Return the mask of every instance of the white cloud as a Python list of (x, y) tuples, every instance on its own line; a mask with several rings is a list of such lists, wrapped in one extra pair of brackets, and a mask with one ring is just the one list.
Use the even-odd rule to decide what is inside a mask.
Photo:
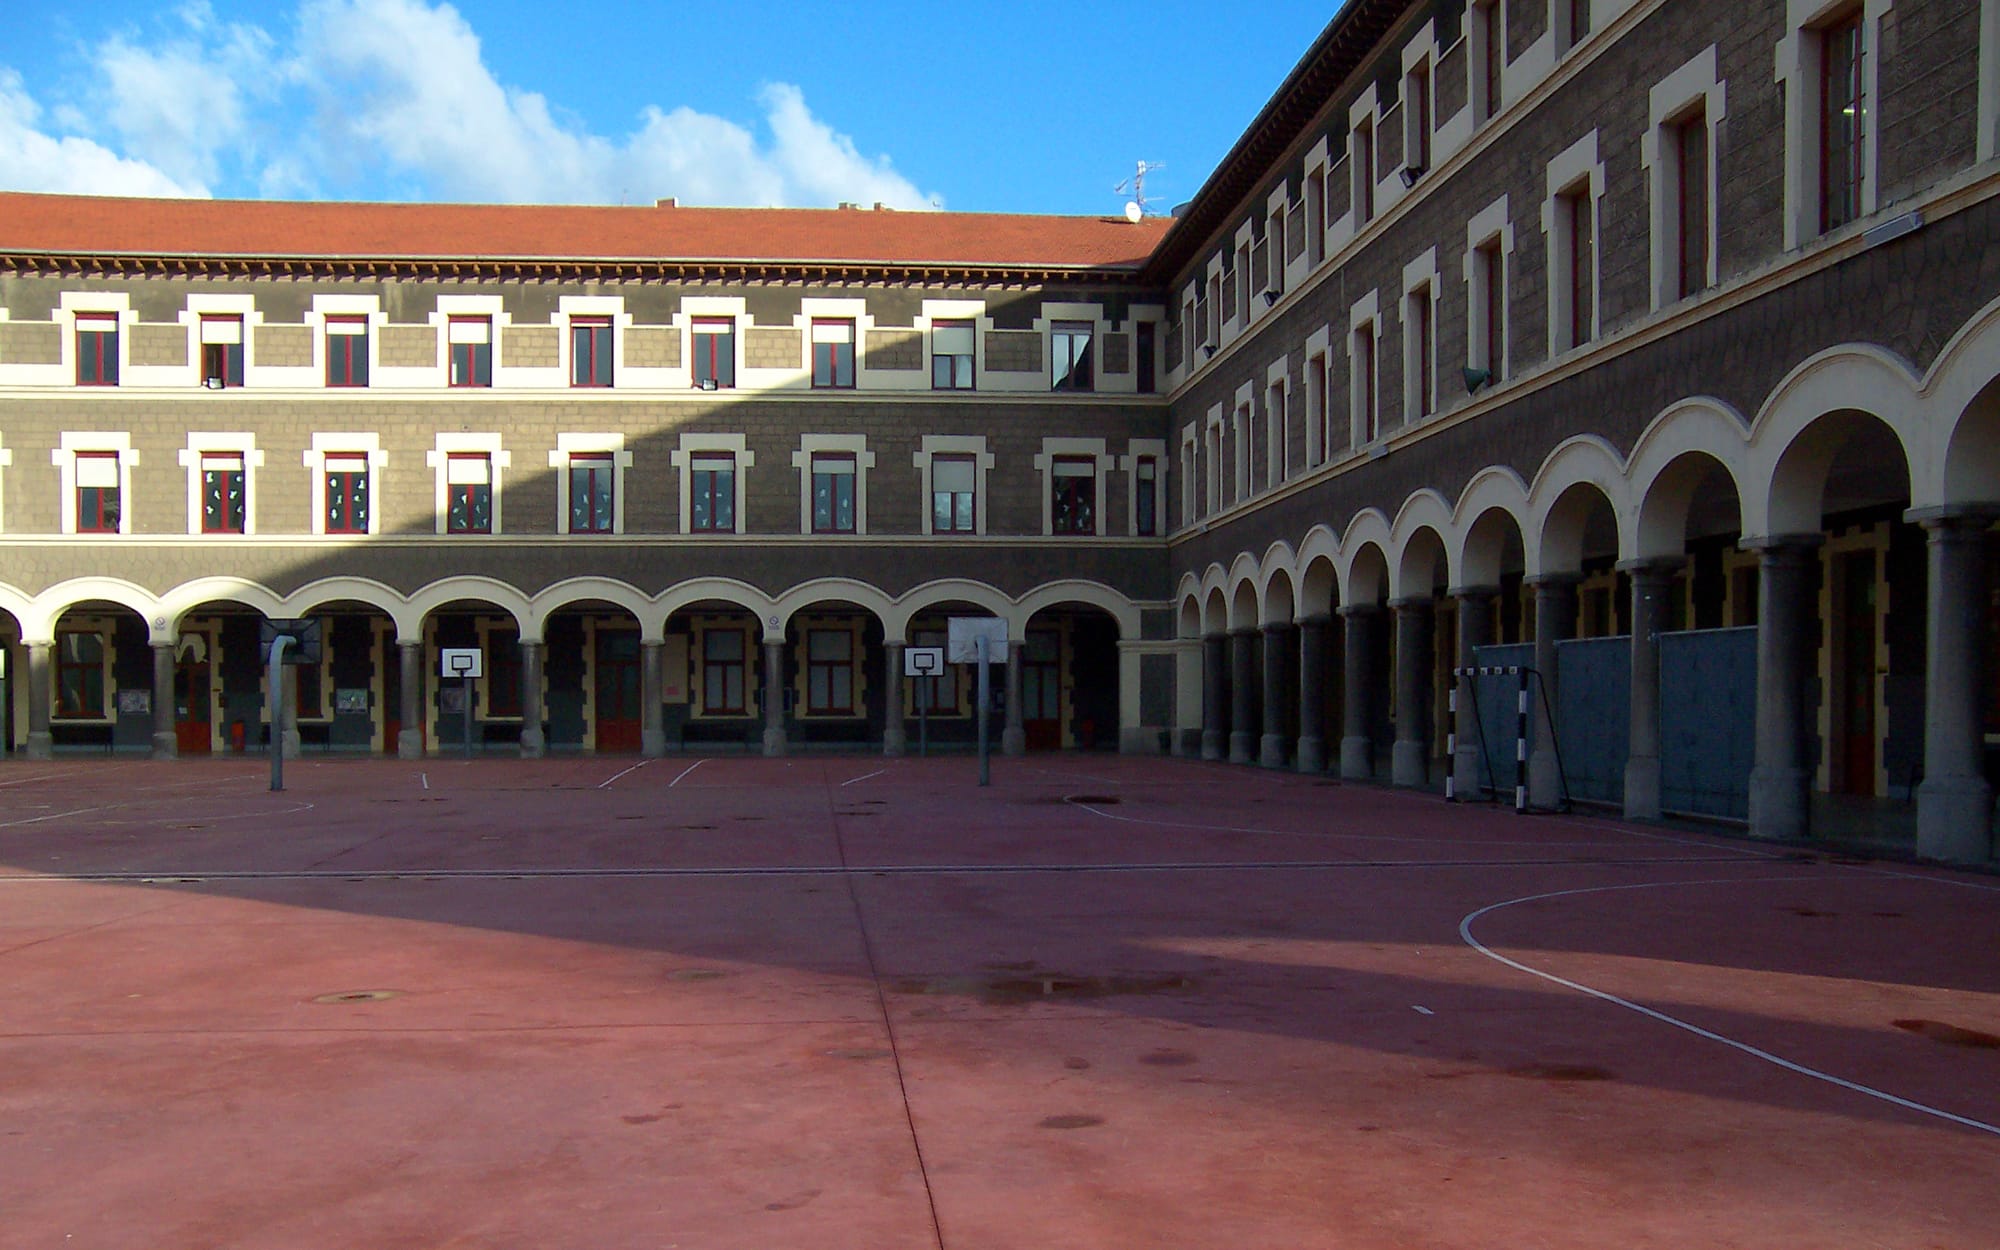
[(150, 162), (126, 158), (90, 139), (72, 135), (56, 135), (40, 130), (42, 109), (27, 93), (17, 72), (0, 66), (0, 172), (6, 189), (74, 194), (205, 197), (209, 190), (198, 181), (181, 182)]
[(279, 71), (272, 63), (273, 40), (259, 27), (243, 25), (216, 26), (205, 6), (193, 6), (180, 12), (189, 32), (184, 38), (139, 40), (116, 34), (96, 49), (93, 58), (97, 79), (89, 93), (103, 129), (116, 134), (125, 150), (139, 152), (181, 181), (215, 181), (222, 157), (244, 155), (251, 138), (247, 109), (253, 102), (270, 98), (276, 90)]

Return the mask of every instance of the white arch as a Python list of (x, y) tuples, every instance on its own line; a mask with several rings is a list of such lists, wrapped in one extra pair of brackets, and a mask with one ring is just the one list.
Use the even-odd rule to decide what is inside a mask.
[(1298, 577), (1295, 587), (1297, 614), (1304, 616), (1330, 612), (1339, 602), (1339, 539), (1330, 526), (1320, 522), (1309, 529), (1299, 546), (1296, 561)]
[(1634, 548), (1630, 525), (1635, 513), (1625, 463), (1608, 441), (1597, 435), (1579, 435), (1563, 440), (1542, 464), (1529, 490), (1529, 520), (1523, 527), (1526, 576), (1579, 572), (1580, 568), (1584, 506), (1571, 491), (1578, 487), (1594, 488), (1611, 510), (1617, 532), (1617, 559), (1628, 558)]
[(642, 639), (649, 640), (664, 637), (665, 623), (675, 613), (707, 600), (720, 600), (741, 608), (757, 619), (765, 637), (769, 638), (775, 617), (769, 597), (756, 587), (734, 578), (704, 577), (685, 580), (670, 587), (654, 598), (641, 615)]
[[(1694, 396), (1669, 407), (1651, 421), (1636, 443), (1627, 471), (1630, 511), (1631, 558), (1681, 557), (1685, 552), (1687, 512), (1693, 486), (1685, 465), (1664, 482), (1661, 476), (1689, 453), (1697, 453), (1719, 463), (1729, 475), (1737, 495), (1740, 515), (1748, 518), (1751, 506), (1746, 490), (1747, 429), (1739, 413), (1718, 399)], [(1752, 534), (1746, 518), (1742, 532)]]
[(1455, 528), (1449, 505), (1437, 490), (1426, 487), (1414, 492), (1405, 500), (1392, 528), (1393, 556), (1390, 565), (1390, 593), (1392, 599), (1429, 594), (1432, 584), (1416, 585), (1419, 570), (1412, 562), (1417, 558), (1417, 545), (1424, 530), (1432, 531), (1446, 560), (1446, 586), (1456, 584), (1457, 571), (1450, 560)]
[[(1288, 543), (1278, 539), (1268, 546), (1260, 563), (1257, 577), (1260, 624), (1280, 623), (1291, 619), (1297, 615), (1297, 561), (1294, 551)], [(1285, 574), (1290, 595), (1290, 601), (1284, 617), (1279, 617), (1273, 600), (1273, 586), (1279, 573)]]
[(1184, 574), (1176, 594), (1175, 637), (1183, 640), (1199, 638), (1202, 634), (1202, 603), (1199, 583), (1189, 574)]
[[(261, 584), (251, 580), (232, 576), (209, 576), (195, 579), (172, 588), (159, 598), (155, 616), (149, 622), (153, 642), (176, 642), (181, 620), (187, 612), (206, 602), (229, 601), (253, 608), (271, 620), (288, 617), (284, 598)], [(161, 614), (165, 617), (164, 625), (157, 620)]]
[[(1390, 526), (1386, 516), (1378, 509), (1370, 507), (1356, 514), (1345, 530), (1337, 563), (1341, 604), (1346, 605), (1373, 605), (1387, 588), (1390, 552), (1393, 548)], [(1363, 560), (1362, 555), (1371, 549), (1376, 553), (1372, 560)]]
[(1922, 466), (1912, 464), (1912, 507), (1923, 508), (1952, 504), (2000, 502), (2000, 389), (1994, 386), (2000, 378), (2000, 298), (1973, 314), (1944, 347), (1924, 380), (1924, 428), (1934, 436), (1933, 450)]
[(1242, 552), (1232, 561), (1227, 577), (1226, 599), (1227, 611), (1227, 629), (1234, 630), (1253, 628), (1260, 622), (1262, 605), (1261, 570), (1254, 558), (1247, 552)]
[(1743, 532), (1747, 537), (1819, 531), (1821, 524), (1822, 488), (1840, 441), (1828, 440), (1811, 445), (1801, 444), (1801, 435), (1830, 413), (1861, 412), (1880, 421), (1895, 434), (1902, 448), (1911, 482), (1942, 476), (1932, 471), (1934, 437), (1925, 429), (1917, 375), (1903, 359), (1887, 349), (1867, 344), (1843, 344), (1818, 353), (1792, 370), (1770, 394), (1752, 426), (1741, 479), (1752, 486), (1743, 499)]
[(404, 616), (407, 612), (408, 601), (399, 591), (375, 579), (349, 576), (333, 576), (315, 580), (300, 587), (283, 597), (283, 616), (294, 617), (309, 615), (312, 609), (333, 601), (350, 600), (365, 603), (381, 611), (395, 622), (399, 635), (414, 636), (414, 627), (406, 632)]
[(548, 618), (554, 613), (571, 604), (584, 600), (599, 600), (611, 603), (631, 613), (640, 624), (642, 637), (645, 641), (657, 641), (663, 634), (647, 632), (648, 619), (655, 607), (654, 600), (623, 580), (594, 576), (581, 576), (558, 581), (536, 593), (528, 601), (530, 622), (524, 625), (524, 641), (544, 639)]
[(1083, 579), (1069, 579), (1043, 584), (1028, 592), (1016, 603), (1010, 629), (1010, 638), (1024, 641), (1028, 623), (1035, 614), (1043, 609), (1065, 603), (1081, 603), (1102, 609), (1116, 621), (1121, 640), (1137, 640), (1141, 635), (1141, 614), (1139, 608), (1123, 594), (1101, 583)]
[(968, 579), (938, 579), (913, 588), (894, 598), (882, 613), (885, 637), (889, 641), (906, 640), (910, 621), (919, 613), (940, 602), (953, 601), (968, 602), (1010, 622), (1010, 637), (1017, 637), (1012, 632), (1012, 601), (997, 589), (986, 583)]
[(423, 621), (434, 611), (449, 603), (460, 600), (473, 600), (491, 603), (512, 616), (522, 642), (539, 642), (541, 635), (530, 627), (530, 601), (521, 591), (509, 584), (484, 575), (458, 575), (429, 583), (410, 596), (403, 613), (397, 616), (398, 642), (421, 640)]
[(1475, 532), (1487, 514), (1496, 510), (1511, 518), (1521, 539), (1525, 553), (1529, 511), (1526, 486), (1510, 467), (1490, 466), (1475, 474), (1462, 493), (1455, 510), (1452, 532), (1445, 535), (1449, 566), (1456, 570), (1454, 585), (1481, 586), (1498, 585), (1502, 550), (1475, 542)]
[(167, 627), (166, 619), (159, 611), (159, 601), (151, 592), (126, 579), (96, 576), (86, 576), (66, 580), (46, 588), (26, 603), (19, 617), (23, 643), (54, 642), (54, 627), (64, 613), (79, 604), (94, 600), (113, 602), (134, 611), (146, 622), (152, 641), (172, 642), (173, 638)]
[(772, 608), (780, 623), (766, 635), (783, 637), (793, 615), (816, 602), (839, 600), (852, 602), (864, 608), (885, 624), (895, 609), (895, 602), (877, 587), (857, 579), (837, 577), (824, 577), (799, 584), (775, 599)]
[[(1229, 627), (1229, 598), (1227, 588), (1219, 579), (1205, 580), (1202, 606), (1204, 635), (1217, 635), (1226, 633)], [(1218, 568), (1211, 571), (1219, 572)]]

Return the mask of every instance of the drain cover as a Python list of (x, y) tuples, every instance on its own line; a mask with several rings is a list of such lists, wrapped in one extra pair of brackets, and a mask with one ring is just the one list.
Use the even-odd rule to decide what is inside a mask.
[(398, 991), (382, 989), (345, 991), (325, 994), (316, 997), (311, 1001), (317, 1004), (340, 1004), (381, 1001), (398, 996)]

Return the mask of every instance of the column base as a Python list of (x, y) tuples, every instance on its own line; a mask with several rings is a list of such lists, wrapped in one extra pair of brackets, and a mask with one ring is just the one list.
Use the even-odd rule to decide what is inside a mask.
[(786, 732), (781, 728), (768, 728), (763, 732), (762, 749), (765, 757), (784, 757), (788, 752), (788, 742)]
[(1662, 811), (1660, 761), (1655, 757), (1635, 757), (1628, 760), (1624, 773), (1623, 814), (1626, 819), (1639, 820), (1659, 820)]
[(544, 732), (539, 728), (524, 728), (520, 737), (519, 747), (520, 757), (526, 759), (538, 759), (546, 756), (546, 742)]
[(1560, 807), (1564, 796), (1559, 761), (1553, 752), (1545, 749), (1531, 750), (1528, 762), (1529, 801), (1532, 806), (1548, 809)]
[(151, 754), (153, 759), (174, 759), (178, 757), (178, 741), (176, 732), (157, 732), (152, 735), (152, 745)]
[(1809, 836), (1809, 777), (1802, 769), (1753, 769), (1748, 782), (1748, 809), (1749, 831), (1752, 837), (1780, 840), (1801, 840)]
[(1318, 737), (1302, 737), (1297, 740), (1295, 769), (1302, 774), (1316, 774), (1324, 772), (1327, 766), (1324, 740)]
[(1340, 775), (1345, 780), (1366, 781), (1373, 777), (1373, 744), (1371, 739), (1365, 736), (1347, 736), (1342, 738), (1340, 745)]
[(1001, 754), (1005, 756), (1024, 756), (1026, 751), (1024, 728), (1006, 728), (1001, 734)]
[(1126, 755), (1162, 755), (1163, 730), (1144, 727), (1121, 728), (1119, 735), (1119, 753)]
[(1249, 764), (1254, 761), (1257, 736), (1247, 731), (1232, 731), (1229, 736), (1228, 761), (1237, 764)]
[(418, 735), (411, 733), (404, 733), (399, 736), (396, 753), (397, 758), (405, 760), (420, 760), (424, 756), (422, 740)]
[(1226, 756), (1226, 745), (1224, 732), (1217, 730), (1202, 730), (1200, 740), (1200, 758), (1207, 761), (1222, 761)]
[(1259, 765), (1269, 769), (1283, 769), (1287, 762), (1287, 749), (1288, 739), (1280, 734), (1264, 734), (1260, 742)]
[(45, 732), (29, 732), (25, 744), (24, 753), (27, 758), (37, 760), (48, 760), (53, 758), (52, 734)]
[(1393, 744), (1391, 777), (1393, 785), (1405, 787), (1422, 787), (1428, 783), (1428, 763), (1425, 745), (1420, 742), (1398, 740)]
[(665, 756), (667, 747), (666, 735), (662, 729), (642, 729), (641, 748), (641, 755), (648, 758), (659, 758)]
[(885, 729), (883, 744), (883, 756), (888, 757), (900, 757), (906, 754), (908, 747), (908, 736), (905, 730), (895, 728)]
[(1994, 856), (1992, 825), (1994, 812), (1992, 787), (1979, 776), (1929, 777), (1917, 786), (1917, 853), (1924, 858), (1954, 863), (1984, 864)]

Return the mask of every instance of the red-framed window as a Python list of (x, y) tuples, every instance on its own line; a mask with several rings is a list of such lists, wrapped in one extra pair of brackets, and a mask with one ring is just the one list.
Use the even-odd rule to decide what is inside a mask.
[(1052, 390), (1092, 392), (1094, 385), (1091, 339), (1093, 328), (1088, 322), (1056, 322), (1051, 329)]
[(1570, 46), (1581, 44), (1589, 35), (1591, 28), (1591, 0), (1568, 0)]
[(1359, 393), (1357, 399), (1361, 410), (1363, 442), (1372, 442), (1379, 434), (1379, 410), (1376, 377), (1376, 338), (1374, 324), (1369, 321), (1355, 330), (1355, 356)]
[(1374, 201), (1376, 171), (1374, 153), (1374, 137), (1372, 123), (1365, 123), (1354, 128), (1350, 145), (1352, 168), (1354, 172), (1353, 201), (1357, 226), (1372, 221), (1375, 212)]
[(449, 534), (487, 534), (492, 532), (492, 514), (493, 492), (491, 456), (485, 453), (449, 453), (446, 464), (446, 529)]
[(812, 529), (815, 534), (852, 534), (857, 532), (857, 456), (848, 452), (814, 452), (811, 459)]
[(812, 385), (816, 388), (851, 389), (855, 384), (855, 323), (851, 320), (814, 320), (811, 327), (812, 369)]
[(325, 532), (329, 534), (365, 534), (369, 532), (370, 485), (370, 463), (367, 453), (327, 453), (324, 458), (325, 488)]
[(116, 451), (77, 452), (75, 459), (76, 510), (76, 532), (81, 533), (119, 533), (121, 526), (121, 459)]
[(941, 320), (932, 322), (932, 360), (933, 388), (943, 390), (970, 390), (975, 388), (975, 323), (970, 320)]
[(1135, 463), (1135, 500), (1134, 533), (1139, 536), (1156, 536), (1158, 532), (1158, 457), (1140, 456)]
[(570, 318), (572, 387), (594, 388), (609, 387), (613, 384), (613, 329), (610, 317), (580, 316)]
[(932, 533), (976, 533), (976, 494), (977, 472), (974, 456), (959, 454), (935, 454), (931, 460)]
[(102, 719), (106, 718), (105, 637), (96, 631), (60, 631), (55, 639), (53, 673), (55, 687), (54, 716), (66, 719)]
[(735, 385), (735, 321), (727, 318), (695, 318), (692, 329), (693, 356), (692, 377), (694, 385), (701, 389), (728, 389)]
[(691, 457), (690, 480), (690, 529), (695, 532), (726, 533), (735, 531), (735, 456), (728, 452), (694, 452)]
[(200, 453), (200, 477), (202, 496), (202, 532), (242, 534), (246, 529), (247, 475), (244, 455), (239, 452)]
[(1594, 334), (1594, 287), (1595, 267), (1593, 206), (1588, 187), (1560, 196), (1561, 206), (1569, 225), (1570, 347), (1588, 343)]
[(1506, 59), (1501, 17), (1502, 0), (1489, 0), (1475, 9), (1476, 19), (1480, 24), (1484, 45), (1482, 85), (1486, 115), (1490, 119), (1501, 112), (1504, 69)]
[(814, 629), (807, 631), (806, 645), (807, 715), (854, 715), (854, 633), (846, 629)]
[(1709, 164), (1709, 133), (1704, 111), (1698, 109), (1674, 126), (1674, 138), (1678, 152), (1679, 173), (1677, 192), (1678, 274), (1677, 293), (1680, 298), (1687, 298), (1708, 285), (1708, 249), (1710, 229)]
[(1097, 503), (1096, 460), (1089, 456), (1055, 456), (1051, 462), (1051, 531), (1056, 534), (1073, 535), (1094, 535), (1096, 531)]
[(96, 314), (80, 313), (75, 318), (76, 382), (79, 386), (117, 386), (119, 381), (119, 367), (118, 316), (113, 313)]
[(1430, 167), (1432, 130), (1431, 117), (1431, 83), (1428, 62), (1416, 66), (1407, 77), (1405, 92), (1409, 132), (1410, 150), (1405, 153), (1405, 167), (1415, 172), (1422, 172)]
[(569, 459), (569, 529), (572, 534), (608, 534), (614, 531), (615, 501), (615, 460), (612, 452), (596, 453), (572, 453)]
[(200, 318), (201, 373), (203, 385), (210, 388), (241, 387), (244, 383), (244, 324), (241, 315), (205, 315)]
[(1820, 31), (1822, 52), (1820, 136), (1821, 231), (1832, 230), (1860, 216), (1865, 172), (1864, 161), (1868, 101), (1865, 96), (1863, 14), (1858, 7)]
[(449, 386), (466, 388), (485, 388), (492, 386), (492, 323), (490, 317), (451, 317), (448, 324)]
[(1419, 418), (1430, 417), (1436, 410), (1436, 395), (1433, 350), (1433, 301), (1431, 289), (1427, 284), (1411, 294), (1409, 332), (1413, 337), (1411, 360), (1417, 376), (1413, 379), (1412, 396), (1415, 415)]
[(1480, 247), (1476, 253), (1482, 272), (1484, 295), (1484, 365), (1494, 382), (1501, 380), (1505, 359), (1505, 281), (1504, 258), (1500, 243), (1497, 239)]
[(368, 386), (369, 376), (369, 348), (368, 319), (364, 316), (343, 316), (327, 316), (325, 323), (326, 347), (326, 385), (330, 387), (351, 388)]
[(705, 715), (746, 715), (747, 651), (746, 635), (742, 629), (706, 629), (702, 634), (702, 661), (703, 669), (702, 708)]

